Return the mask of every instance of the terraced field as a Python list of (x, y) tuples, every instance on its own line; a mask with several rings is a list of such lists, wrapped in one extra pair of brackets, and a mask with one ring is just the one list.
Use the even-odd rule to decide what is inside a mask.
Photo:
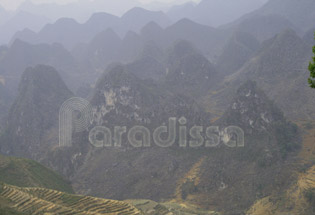
[(126, 202), (102, 199), (91, 197), (73, 195), (53, 190), (42, 188), (22, 188), (5, 184), (2, 184), (0, 188), (0, 197), (11, 202), (12, 208), (24, 214), (41, 215), (59, 214), (66, 215), (100, 215), (104, 214), (109, 215), (141, 215), (140, 211), (130, 204)]

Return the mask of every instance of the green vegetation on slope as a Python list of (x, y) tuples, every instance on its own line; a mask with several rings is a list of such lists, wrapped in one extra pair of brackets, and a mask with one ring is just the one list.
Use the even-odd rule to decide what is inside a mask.
[(309, 83), (311, 88), (315, 88), (315, 45), (313, 48), (313, 52), (314, 54), (312, 62), (310, 62), (309, 66), (310, 74)]
[(73, 193), (72, 187), (71, 187), (70, 183), (63, 179), (62, 177), (51, 170), (36, 162), (28, 159), (17, 158), (13, 157), (8, 157), (0, 155), (0, 181), (6, 183), (17, 186), (24, 187), (40, 187), (58, 190), (64, 192)]

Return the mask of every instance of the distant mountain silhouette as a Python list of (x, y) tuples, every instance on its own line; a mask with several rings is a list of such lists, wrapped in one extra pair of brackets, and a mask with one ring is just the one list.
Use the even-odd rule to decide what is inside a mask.
[[(87, 32), (89, 35), (96, 35), (96, 34), (105, 30), (108, 28), (116, 26), (120, 24), (120, 18), (116, 16), (112, 15), (108, 13), (102, 12), (98, 12), (100, 13), (95, 13), (85, 22), (83, 27)], [(86, 39), (90, 39), (90, 37), (89, 37)]]
[(17, 13), (11, 18), (3, 24), (0, 28), (1, 33), (0, 38), (0, 44), (8, 44), (14, 34), (18, 31), (25, 30), (23, 29), (28, 28), (34, 31), (38, 31), (39, 30), (50, 21), (50, 20), (46, 18), (43, 16), (34, 15), (24, 11), (20, 11)]
[(0, 76), (4, 77), (6, 81), (6, 88), (10, 89), (12, 93), (17, 91), (16, 90), (22, 74), (25, 69), (30, 66), (34, 66), (38, 64), (45, 64), (53, 66), (62, 72), (62, 77), (67, 81), (72, 80), (70, 86), (73, 87), (76, 81), (74, 81), (80, 72), (74, 59), (71, 55), (63, 46), (59, 44), (55, 44), (51, 45), (45, 44), (32, 45), (27, 43), (20, 40), (16, 40), (8, 49), (5, 53), (0, 60)]
[[(139, 59), (143, 53), (142, 51), (147, 49), (149, 47), (155, 47), (163, 52), (165, 51), (176, 42), (180, 40), (184, 40), (188, 41), (199, 50), (201, 54), (212, 61), (214, 61), (221, 53), (224, 45), (229, 37), (229, 31), (212, 28), (208, 26), (198, 24), (187, 19), (184, 19), (164, 29), (154, 21), (150, 22), (141, 29), (140, 34), (139, 34), (130, 30), (122, 40), (111, 28), (99, 33), (88, 43), (79, 44), (72, 52), (73, 54), (79, 62), (84, 62), (85, 65), (89, 65), (99, 72), (100, 71), (104, 71), (109, 64), (115, 62), (129, 63)], [(167, 58), (164, 56), (160, 56), (157, 60), (161, 62)]]
[(141, 36), (133, 31), (128, 31), (122, 41), (120, 52), (121, 60), (123, 62), (129, 62), (135, 59), (135, 57), (137, 57), (143, 48), (144, 42)]
[(146, 10), (142, 8), (137, 7), (130, 10), (124, 14), (121, 18), (123, 29), (125, 29), (129, 28), (129, 29), (137, 32), (141, 30), (141, 28), (149, 22), (154, 22), (164, 28), (165, 27), (169, 26), (171, 23), (170, 19), (162, 12), (161, 11), (155, 12), (157, 11), (152, 11)]
[(141, 36), (142, 36), (144, 41), (147, 42), (153, 41), (157, 44), (162, 47), (165, 46), (165, 39), (164, 29), (159, 25), (155, 22), (151, 22), (147, 24), (141, 29)]
[(191, 3), (186, 3), (180, 6), (175, 6), (170, 10), (166, 13), (174, 20), (179, 20), (183, 18), (188, 18), (198, 23), (207, 25), (215, 27), (231, 22), (245, 14), (255, 10), (262, 6), (267, 0), (235, 0), (231, 1), (227, 0), (202, 0), (199, 4), (195, 5)]
[(152, 42), (147, 42), (149, 43), (145, 44), (143, 49), (141, 53), (137, 59), (133, 62), (126, 65), (126, 67), (127, 71), (132, 73), (134, 74), (141, 79), (150, 79), (159, 80), (165, 76), (166, 72), (166, 68), (164, 60), (165, 60), (164, 55), (165, 53), (156, 44)]
[[(96, 13), (92, 15), (88, 21), (83, 24), (80, 24), (71, 18), (63, 18), (59, 19), (53, 24), (49, 24), (40, 30), (36, 37), (37, 41), (43, 43), (50, 43), (50, 44), (55, 42), (63, 44), (66, 48), (70, 49), (74, 48), (76, 44), (83, 43), (88, 43), (92, 39), (99, 33), (108, 29), (109, 28), (113, 29), (116, 33), (122, 37), (129, 31), (139, 32), (141, 28), (149, 22), (153, 21), (164, 27), (168, 26), (171, 22), (168, 18), (163, 12), (159, 12), (151, 11), (140, 8), (133, 8), (125, 13), (121, 18), (116, 16), (105, 13)], [(20, 39), (29, 42), (35, 41), (35, 39), (30, 39), (26, 40), (29, 35), (27, 34), (25, 35), (20, 32), (14, 36)]]
[(118, 57), (120, 48), (122, 41), (120, 37), (111, 29), (107, 29), (100, 33), (95, 36), (89, 44), (88, 50), (87, 51), (87, 55), (93, 65), (97, 68), (106, 68), (106, 67), (109, 63), (120, 59)]
[(229, 41), (225, 46), (221, 55), (218, 60), (216, 66), (221, 77), (235, 72), (242, 67), (245, 62), (250, 59), (260, 46), (260, 44), (255, 37), (248, 33), (240, 32), (242, 31), (236, 31), (232, 36)]
[(311, 0), (271, 0), (261, 8), (255, 12), (254, 13), (265, 15), (277, 14), (287, 19), (292, 23), (303, 31), (307, 31), (308, 30), (312, 27), (314, 27), (315, 13), (314, 9), (315, 7), (315, 1)]
[[(236, 21), (232, 22), (232, 25), (238, 25), (243, 22), (252, 23), (253, 31), (258, 33), (258, 27), (262, 27), (267, 28), (267, 34), (270, 29), (274, 29), (273, 32), (277, 29), (282, 30), (289, 27), (294, 29), (300, 33), (299, 31), (305, 32), (314, 27), (315, 13), (313, 9), (315, 8), (315, 2), (311, 0), (270, 0), (263, 6), (257, 10), (245, 15)], [(256, 18), (262, 19), (260, 18), (265, 18), (265, 24), (258, 22), (255, 27), (255, 21), (251, 19), (258, 19)], [(291, 27), (287, 25), (292, 25)], [(249, 32), (253, 34), (253, 32)]]
[(24, 41), (31, 44), (38, 44), (40, 40), (36, 32), (33, 31), (27, 28), (23, 29), (25, 30), (18, 31), (15, 33), (11, 39), (10, 44), (11, 44), (16, 40), (20, 38), (23, 38), (23, 42)]
[(168, 45), (168, 46), (177, 40), (186, 40), (192, 42), (194, 46), (196, 46), (207, 58), (212, 59), (216, 58), (218, 54), (221, 50), (226, 41), (229, 36), (224, 30), (217, 29), (207, 26), (196, 23), (188, 19), (183, 19), (165, 29), (165, 35), (164, 37)]
[(37, 42), (51, 44), (57, 42), (62, 44), (66, 46), (64, 47), (69, 47), (74, 45), (78, 39), (76, 38), (80, 38), (84, 36), (84, 34), (82, 35), (81, 25), (74, 20), (75, 19), (67, 18), (60, 18), (53, 24), (49, 24), (45, 26), (39, 31), (38, 35), (39, 41)]
[(141, 6), (140, 2), (133, 0), (124, 0), (108, 1), (98, 0), (90, 1), (82, 0), (60, 4), (51, 2), (52, 3), (34, 3), (29, 0), (27, 0), (22, 3), (18, 9), (26, 11), (30, 13), (45, 16), (54, 21), (62, 17), (71, 18), (76, 20), (81, 23), (86, 22), (93, 13), (98, 12), (105, 12), (113, 14), (120, 16), (121, 15), (132, 8), (137, 6)]
[(290, 21), (283, 17), (278, 15), (270, 14), (272, 15), (255, 15), (240, 22), (240, 24), (235, 26), (235, 30), (246, 32), (252, 35), (257, 38), (260, 42), (271, 38), (282, 31), (288, 29), (293, 29), (298, 31), (298, 28), (293, 25)]
[(165, 83), (166, 87), (175, 92), (186, 95), (190, 95), (195, 98), (197, 98), (208, 91), (217, 78), (217, 74), (215, 68), (190, 42), (184, 41), (178, 41), (171, 47), (169, 51), (169, 55), (167, 59), (167, 68), (165, 78)]

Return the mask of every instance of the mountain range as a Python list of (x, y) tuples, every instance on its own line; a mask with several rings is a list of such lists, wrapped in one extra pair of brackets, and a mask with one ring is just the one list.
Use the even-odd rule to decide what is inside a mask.
[[(62, 45), (58, 44), (54, 44), (50, 45), (46, 44), (42, 44), (32, 45), (21, 40), (17, 40), (9, 47), (3, 47), (4, 52), (0, 61), (0, 75), (5, 82), (5, 87), (9, 90), (12, 95), (16, 95), (17, 90), (20, 79), (22, 74), (26, 68), (30, 66), (34, 66), (38, 64), (44, 64), (53, 66), (62, 71), (61, 75), (66, 81), (71, 79), (71, 83), (76, 85), (76, 81), (72, 82), (76, 76), (79, 76), (81, 70), (79, 69), (75, 60), (72, 56)], [(75, 86), (69, 83), (68, 81), (69, 86)]]
[[(314, 162), (315, 103), (314, 92), (307, 84), (309, 62), (312, 58), (312, 47), (315, 43), (313, 17), (314, 2), (309, 0), (282, 0), (258, 1), (238, 0), (225, 7), (226, 1), (204, 0), (197, 4), (180, 5), (167, 12), (151, 11), (137, 7), (126, 12), (121, 17), (100, 11), (95, 13), (83, 23), (70, 17), (59, 18), (54, 11), (60, 8), (60, 14), (72, 10), (71, 16), (77, 16), (81, 8), (49, 4), (36, 6), (29, 2), (21, 6), (36, 11), (41, 8), (53, 22), (46, 25), (37, 32), (27, 29), (18, 32), (7, 45), (0, 46), (0, 213), (19, 214), (131, 214), (158, 215), (185, 214), (238, 215), (292, 214), (307, 215), (314, 214), (315, 173)], [(69, 130), (64, 129), (62, 109), (68, 106), (67, 113)], [(99, 5), (100, 10), (105, 3), (98, 0), (85, 5)], [(62, 135), (68, 131), (69, 142), (62, 144)], [(88, 6), (81, 18), (89, 13)], [(232, 6), (243, 10), (233, 11)], [(225, 16), (216, 23), (217, 17)], [(122, 0), (112, 5), (126, 2)]]
[(2, 33), (0, 36), (0, 44), (8, 44), (16, 32), (24, 30), (26, 28), (36, 32), (43, 28), (46, 24), (50, 22), (50, 20), (43, 16), (34, 15), (30, 13), (23, 11), (19, 11), (19, 12), (13, 15), (15, 16), (3, 14), (7, 17), (2, 17), (3, 22), (2, 25), (0, 23), (0, 29)]
[[(123, 36), (129, 31), (133, 31), (137, 32), (146, 24), (151, 21), (153, 21), (164, 27), (168, 26), (171, 22), (166, 15), (162, 12), (158, 12), (150, 11), (140, 8), (133, 8), (125, 13), (122, 17), (118, 17), (104, 12), (100, 13), (93, 14), (85, 23), (81, 24), (71, 18), (59, 18), (56, 22), (52, 24), (48, 24), (41, 29), (37, 34), (33, 33), (34, 38), (31, 40), (40, 43), (52, 43), (57, 42), (62, 44), (66, 47), (70, 49), (79, 43), (88, 42), (97, 34), (108, 29), (108, 28), (112, 28), (115, 32), (121, 36)], [(18, 38), (23, 40), (25, 32), (18, 32), (14, 37), (15, 39)]]
[[(73, 147), (63, 149), (43, 144), (58, 142), (50, 137), (58, 126), (52, 122), (58, 119), (56, 109), (69, 94), (54, 70), (50, 67), (40, 66), (26, 70), (20, 85), (20, 92), (10, 112), (12, 120), (2, 136), (1, 150), (10, 154), (28, 156), (34, 159), (39, 160), (65, 175), (70, 179), (76, 192), (86, 195), (90, 195), (115, 199), (134, 199), (143, 198), (155, 200), (169, 199), (174, 198), (201, 205), (209, 210), (230, 212), (244, 210), (254, 203), (255, 199), (272, 193), (274, 181), (281, 181), (280, 190), (290, 185), (286, 181), (290, 174), (289, 160), (293, 158), (300, 146), (299, 132), (293, 123), (288, 122), (280, 110), (257, 88), (255, 83), (249, 82), (239, 88), (228, 108), (221, 118), (215, 122), (211, 123), (212, 116), (207, 113), (192, 98), (169, 91), (159, 82), (143, 80), (134, 75), (129, 74), (124, 65), (114, 66), (99, 79), (90, 100), (94, 112), (90, 129), (96, 126), (106, 126), (110, 128), (119, 125), (124, 125), (129, 128), (135, 125), (144, 125), (151, 130), (162, 124), (167, 122), (170, 117), (180, 118), (184, 115), (187, 121), (186, 127), (190, 128), (194, 125), (215, 126), (222, 128), (232, 124), (241, 127), (246, 134), (245, 147), (230, 151), (223, 146), (214, 148), (181, 149), (175, 146), (168, 148), (160, 148), (155, 146), (137, 149), (130, 146), (124, 136), (121, 148), (107, 148), (101, 149), (93, 148), (88, 142), (88, 130), (75, 135)], [(256, 181), (254, 185), (255, 189), (251, 189), (241, 194), (245, 187), (234, 186), (232, 181), (245, 180), (249, 183)], [(188, 54), (193, 50), (185, 43), (175, 46), (174, 55), (186, 57), (182, 49), (188, 49)], [(198, 165), (198, 183), (195, 178), (189, 179), (185, 175), (194, 165)], [(13, 143), (20, 144), (19, 137), (23, 137), (23, 146), (28, 146), (28, 149), (19, 150)], [(13, 151), (8, 151), (3, 143), (9, 143)], [(218, 195), (225, 200), (220, 204), (216, 200)], [(216, 207), (209, 207), (209, 202), (217, 202)], [(41, 113), (49, 113), (45, 124), (45, 114), (40, 117)], [(46, 153), (39, 153), (41, 148), (46, 150)], [(252, 172), (251, 177), (247, 175), (250, 168)], [(27, 109), (37, 115), (26, 113)], [(32, 130), (40, 131), (37, 135)], [(244, 204), (236, 205), (241, 200)], [(225, 171), (218, 172), (219, 167)], [(187, 76), (192, 80), (196, 77)], [(44, 120), (41, 124), (37, 119)]]
[[(309, 60), (311, 56), (311, 51), (306, 43), (292, 30), (285, 30), (276, 36), (264, 42), (259, 50), (239, 69), (234, 71), (234, 73), (224, 79), (221, 89), (217, 89), (219, 93), (212, 96), (212, 98), (218, 98), (224, 95), (225, 98), (231, 97), (231, 93), (236, 89), (238, 85), (246, 80), (259, 80), (258, 85), (266, 92), (268, 96), (274, 100), (285, 113), (289, 117), (292, 119), (306, 119), (314, 116), (313, 110), (314, 94), (305, 81), (307, 79), (308, 73), (307, 69)], [(222, 102), (219, 109), (225, 106)], [(303, 107), (301, 107), (300, 103), (303, 103)]]
[(192, 3), (186, 3), (182, 5), (178, 5), (171, 8), (168, 12), (168, 16), (172, 18), (174, 21), (179, 20), (183, 18), (187, 18), (192, 20), (198, 23), (210, 26), (215, 27), (226, 24), (235, 20), (243, 15), (253, 11), (261, 7), (268, 0), (237, 0), (232, 2), (225, 0), (203, 0), (196, 5)]

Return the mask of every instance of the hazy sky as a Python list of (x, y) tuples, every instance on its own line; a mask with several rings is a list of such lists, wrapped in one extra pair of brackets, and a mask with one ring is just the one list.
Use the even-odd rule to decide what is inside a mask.
[[(12, 10), (16, 9), (21, 3), (25, 1), (26, 0), (0, 0), (0, 5), (7, 9)], [(31, 0), (32, 2), (37, 4), (44, 3), (49, 3), (54, 2), (60, 4), (64, 4), (77, 1), (78, 0)], [(184, 2), (189, 0), (138, 0), (139, 2), (144, 3), (158, 2), (167, 3), (171, 3)], [(191, 0), (196, 2), (200, 0), (198, 0)], [(88, 1), (92, 1), (90, 0), (85, 0)], [(113, 1), (115, 0), (111, 0), (109, 1)]]

